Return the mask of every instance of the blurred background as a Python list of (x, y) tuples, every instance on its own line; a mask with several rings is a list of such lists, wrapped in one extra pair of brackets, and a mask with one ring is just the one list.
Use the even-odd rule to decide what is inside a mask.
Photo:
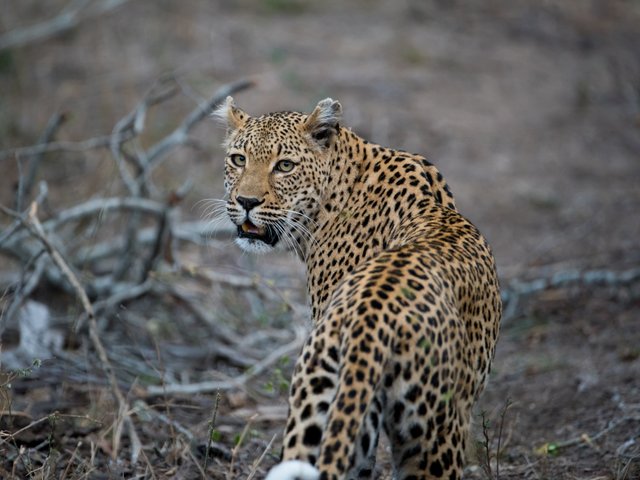
[[(640, 478), (640, 34), (640, 3), (636, 0), (430, 0), (306, 2), (302, 0), (0, 0), (0, 335), (0, 478), (261, 478), (278, 457), (290, 370), (307, 329), (303, 266), (288, 254), (252, 258), (236, 249), (224, 220), (210, 222), (210, 199), (222, 198), (222, 128), (206, 116), (217, 101), (232, 90), (237, 104), (252, 115), (277, 110), (309, 111), (327, 95), (342, 102), (345, 124), (370, 141), (423, 154), (439, 167), (453, 190), (460, 211), (478, 226), (493, 246), (503, 284), (506, 313), (493, 375), (478, 411), (478, 453), (468, 469), (468, 478)], [(88, 296), (90, 308), (49, 252), (57, 250)], [(383, 445), (377, 479), (389, 475)]]

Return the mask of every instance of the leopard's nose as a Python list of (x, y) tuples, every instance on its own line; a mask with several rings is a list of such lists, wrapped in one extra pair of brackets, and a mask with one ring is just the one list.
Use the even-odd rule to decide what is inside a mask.
[(252, 209), (261, 204), (264, 203), (264, 199), (261, 200), (255, 197), (249, 197), (237, 196), (236, 199), (239, 204), (248, 212)]

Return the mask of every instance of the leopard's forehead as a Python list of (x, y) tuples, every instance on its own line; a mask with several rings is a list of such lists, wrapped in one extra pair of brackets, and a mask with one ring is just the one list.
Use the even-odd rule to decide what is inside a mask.
[(274, 151), (280, 153), (286, 152), (294, 153), (306, 148), (306, 142), (301, 127), (306, 116), (298, 112), (275, 112), (256, 117), (250, 117), (243, 126), (236, 131), (230, 139), (228, 147), (239, 149), (258, 158), (273, 155)]

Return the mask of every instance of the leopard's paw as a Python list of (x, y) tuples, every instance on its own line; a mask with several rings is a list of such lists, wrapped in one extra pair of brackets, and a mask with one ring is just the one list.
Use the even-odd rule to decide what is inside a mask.
[(272, 468), (268, 474), (265, 480), (317, 480), (321, 473), (312, 465), (306, 462), (298, 460), (290, 460), (281, 463)]

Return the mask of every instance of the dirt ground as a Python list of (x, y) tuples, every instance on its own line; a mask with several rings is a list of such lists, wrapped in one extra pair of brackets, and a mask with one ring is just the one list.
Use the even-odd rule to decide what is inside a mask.
[[(63, 111), (67, 116), (55, 139), (74, 142), (111, 133), (117, 121), (134, 107), (155, 80), (168, 74), (179, 79), (182, 94), (149, 112), (143, 147), (165, 136), (198, 102), (224, 83), (250, 76), (257, 85), (234, 96), (238, 104), (251, 113), (288, 109), (306, 111), (327, 95), (342, 101), (345, 124), (373, 142), (426, 154), (448, 178), (461, 212), (477, 225), (493, 246), (508, 303), (492, 376), (476, 414), (477, 459), (467, 468), (466, 478), (640, 480), (640, 143), (640, 3), (634, 0), (369, 1), (307, 3), (301, 0), (129, 1), (109, 13), (80, 22), (78, 27), (30, 44), (0, 51), (0, 151), (36, 144), (52, 114)], [(241, 254), (227, 238), (213, 238), (206, 247), (178, 246), (178, 260), (208, 277), (177, 281), (173, 273), (159, 270), (153, 280), (179, 289), (203, 309), (199, 322), (186, 315), (184, 297), (155, 293), (123, 304), (98, 321), (103, 341), (131, 410), (119, 413), (79, 318), (81, 308), (71, 296), (43, 281), (31, 296), (50, 309), (63, 348), (34, 368), (10, 369), (12, 353), (20, 341), (20, 326), (9, 320), (1, 327), (0, 418), (0, 478), (260, 478), (276, 460), (286, 409), (286, 389), (299, 329), (307, 325), (296, 306), (304, 305), (303, 269), (287, 254), (256, 258)], [(87, 198), (121, 195), (109, 150), (47, 153), (37, 174), (50, 189), (44, 219)], [(220, 127), (205, 121), (192, 132), (198, 147), (177, 149), (153, 178), (163, 193), (191, 180), (192, 187), (177, 211), (182, 220), (197, 220), (203, 214), (198, 200), (222, 197)], [(67, 2), (9, 1), (0, 10), (0, 34), (55, 17)], [(29, 268), (6, 255), (0, 242), (0, 307), (4, 313), (16, 287)], [(26, 165), (13, 155), (0, 156), (0, 204), (13, 207), (16, 184)], [(192, 393), (150, 393), (149, 386), (199, 381), (221, 382), (219, 403), (214, 389)], [(130, 429), (132, 423), (141, 446), (138, 461), (130, 461), (137, 444), (129, 432), (118, 445), (116, 428)], [(255, 376), (259, 362), (273, 351), (283, 353)], [(386, 450), (382, 447), (378, 478), (388, 478)], [(231, 389), (228, 383), (245, 374), (250, 380)], [(0, 216), (2, 229), (9, 228), (12, 219)], [(254, 283), (233, 286), (235, 276)], [(577, 272), (577, 281), (558, 281)], [(220, 284), (210, 276), (226, 276)]]

